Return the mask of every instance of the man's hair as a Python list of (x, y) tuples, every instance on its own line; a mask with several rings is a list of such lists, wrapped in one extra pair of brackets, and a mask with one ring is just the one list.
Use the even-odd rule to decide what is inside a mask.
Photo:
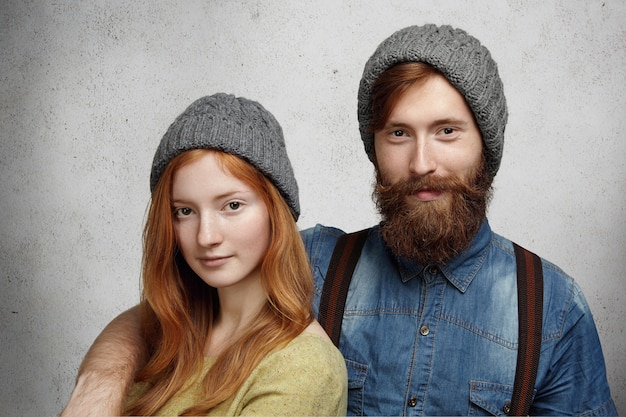
[(176, 243), (171, 196), (174, 173), (209, 152), (214, 153), (224, 169), (251, 187), (263, 200), (268, 211), (270, 223), (270, 244), (261, 264), (261, 281), (267, 296), (267, 302), (246, 331), (221, 352), (202, 383), (204, 391), (203, 400), (183, 413), (198, 415), (203, 414), (235, 393), (262, 359), (272, 350), (282, 347), (303, 331), (314, 320), (311, 308), (313, 288), (312, 276), (302, 241), (290, 208), (273, 183), (254, 167), (236, 156), (215, 150), (197, 149), (184, 152), (173, 158), (164, 170), (153, 192), (144, 232), (143, 277), (143, 290), (141, 306), (141, 324), (143, 335), (149, 347), (149, 362), (138, 372), (137, 381), (150, 381), (153, 385), (125, 411), (131, 415), (152, 415), (160, 408), (201, 368), (205, 343), (210, 334), (219, 303), (216, 289), (208, 285), (193, 272), (180, 253)]
[(371, 97), (372, 107), (372, 116), (367, 130), (372, 134), (383, 128), (387, 121), (396, 104), (405, 91), (410, 87), (414, 85), (422, 85), (433, 76), (442, 73), (433, 67), (427, 64), (419, 62), (410, 62), (397, 65), (382, 73), (372, 87)]

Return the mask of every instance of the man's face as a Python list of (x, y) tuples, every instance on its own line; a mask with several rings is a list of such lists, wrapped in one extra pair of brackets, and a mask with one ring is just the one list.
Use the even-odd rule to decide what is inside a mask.
[(434, 75), (422, 84), (415, 84), (408, 88), (398, 100), (383, 128), (375, 132), (375, 150), (377, 165), (378, 183), (375, 193), (377, 204), (382, 215), (381, 232), (386, 242), (395, 253), (423, 264), (447, 262), (467, 246), (477, 231), (485, 216), (487, 203), (489, 199), (492, 179), (484, 168), (481, 135), (470, 109), (460, 93), (442, 75)]
[[(391, 112), (383, 129), (376, 131), (374, 145), (378, 169), (387, 186), (403, 179), (428, 176), (442, 178), (453, 175), (466, 180), (472, 171), (478, 166), (482, 156), (482, 139), (472, 113), (461, 94), (442, 75), (433, 75), (424, 84), (414, 84), (402, 95)], [(417, 192), (412, 196), (416, 202), (433, 202), (448, 199), (447, 194), (426, 188)]]

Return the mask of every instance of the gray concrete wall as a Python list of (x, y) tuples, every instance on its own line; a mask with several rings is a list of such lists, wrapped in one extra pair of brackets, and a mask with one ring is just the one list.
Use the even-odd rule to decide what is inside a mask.
[(626, 412), (625, 298), (626, 242), (626, 32), (626, 2), (614, 0), (446, 1), (399, 0), (377, 1), (168, 1), (160, 0), (110, 1), (4, 1), (0, 13), (0, 272), (3, 282), (0, 294), (0, 409), (7, 415), (54, 415), (68, 399), (78, 366), (90, 343), (109, 320), (138, 301), (142, 222), (148, 198), (148, 177), (154, 149), (167, 126), (193, 99), (222, 90), (261, 101), (281, 121), (301, 189), (302, 229), (318, 222), (353, 230), (374, 224), (377, 218), (370, 200), (372, 169), (361, 148), (356, 121), (356, 91), (364, 63), (381, 40), (401, 27), (429, 22), (447, 23), (467, 29), (489, 47), (499, 65), (509, 103), (510, 119), (506, 134), (505, 153), (489, 215), (495, 230), (562, 266), (581, 284), (593, 310), (604, 348), (613, 394), (622, 413)]

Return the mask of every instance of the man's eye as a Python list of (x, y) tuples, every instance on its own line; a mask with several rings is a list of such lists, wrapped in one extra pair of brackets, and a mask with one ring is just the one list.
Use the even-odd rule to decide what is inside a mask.
[(448, 135), (454, 133), (454, 129), (452, 128), (443, 128), (442, 131), (442, 133)]
[(404, 131), (402, 130), (395, 130), (394, 132), (393, 130), (393, 135), (397, 137), (400, 137), (404, 135)]

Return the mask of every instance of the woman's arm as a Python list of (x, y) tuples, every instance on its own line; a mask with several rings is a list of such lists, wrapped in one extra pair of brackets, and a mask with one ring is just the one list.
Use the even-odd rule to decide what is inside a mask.
[(145, 363), (147, 355), (144, 342), (140, 330), (139, 307), (135, 306), (121, 314), (110, 322), (96, 339), (86, 355), (81, 365), (75, 388), (68, 403), (61, 414), (62, 417), (83, 416), (87, 415), (96, 416), (117, 416), (121, 415), (126, 394), (133, 381), (136, 371)]

